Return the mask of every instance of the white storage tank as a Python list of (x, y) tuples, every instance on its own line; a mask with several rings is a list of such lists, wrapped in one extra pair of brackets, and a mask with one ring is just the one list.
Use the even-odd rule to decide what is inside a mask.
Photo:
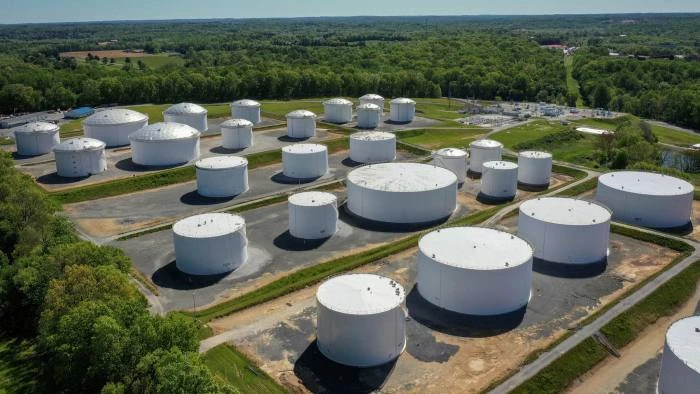
[(365, 103), (367, 104), (362, 104), (357, 107), (357, 127), (365, 129), (373, 129), (377, 127), (380, 123), (381, 119), (382, 110), (379, 106), (369, 103)]
[(385, 364), (397, 358), (404, 351), (406, 343), (405, 328), (406, 314), (402, 306), (405, 299), (405, 291), (401, 285), (389, 278), (368, 274), (350, 274), (335, 277), (328, 280), (319, 287), (316, 294), (317, 304), (317, 346), (321, 353), (329, 359), (341, 364), (357, 367), (370, 367)]
[(451, 171), (456, 175), (459, 183), (463, 183), (466, 179), (467, 167), (467, 152), (463, 150), (455, 148), (444, 148), (437, 151), (433, 154), (433, 164), (437, 166), (442, 167)]
[(225, 121), (221, 125), (222, 143), (222, 147), (226, 149), (244, 149), (253, 146), (253, 123), (245, 119), (230, 119)]
[(521, 204), (518, 219), (518, 235), (532, 244), (535, 251), (535, 257), (548, 262), (571, 264), (584, 264), (597, 263), (605, 260), (608, 252), (611, 217), (610, 211), (597, 203), (569, 198), (543, 197), (526, 201)]
[(305, 110), (297, 110), (291, 112), (286, 115), (287, 121), (287, 136), (291, 138), (308, 138), (316, 136), (316, 115), (312, 112)]
[(289, 230), (290, 234), (294, 237), (304, 239), (321, 239), (331, 237), (337, 230), (338, 213), (337, 198), (334, 194), (325, 192), (304, 192), (295, 194), (288, 198)]
[(179, 123), (162, 122), (149, 125), (133, 133), (129, 136), (132, 152), (132, 161), (136, 164), (147, 166), (169, 166), (188, 162), (197, 158), (200, 152), (199, 145), (200, 132), (190, 126)]
[(547, 152), (533, 151), (523, 151), (518, 154), (518, 182), (524, 186), (537, 187), (541, 187), (545, 188), (549, 186), (552, 172), (552, 154)]
[(360, 163), (377, 163), (393, 161), (396, 157), (396, 137), (393, 133), (373, 131), (353, 133), (350, 137), (349, 148), (349, 156), (351, 160)]
[(163, 112), (164, 120), (166, 122), (173, 122), (188, 125), (201, 132), (208, 131), (207, 116), (208, 111), (204, 107), (191, 103), (179, 103), (170, 107)]
[(648, 172), (632, 171), (620, 171), (603, 174), (599, 178), (596, 199), (612, 210), (613, 219), (634, 225), (655, 228), (668, 228), (681, 227), (689, 224), (691, 219), (694, 189), (693, 185), (681, 179), (666, 175)]
[(235, 196), (245, 192), (249, 189), (248, 180), (248, 160), (242, 157), (232, 156), (216, 156), (198, 160), (195, 164), (196, 169), (197, 191), (201, 196), (217, 198)]
[(479, 176), (483, 170), (483, 163), (491, 161), (500, 161), (502, 157), (503, 144), (497, 141), (486, 139), (482, 139), (471, 142), (469, 147), (470, 151), (469, 171)]
[(483, 163), (482, 168), (481, 187), (480, 191), (482, 196), (486, 198), (497, 199), (511, 199), (515, 197), (517, 192), (518, 176), (518, 166), (516, 163), (504, 161), (491, 161)]
[(401, 123), (407, 123), (413, 121), (415, 116), (415, 109), (416, 103), (414, 100), (407, 98), (397, 98), (391, 101), (390, 116), (390, 120), (394, 122)]
[(136, 111), (120, 108), (113, 108), (97, 112), (85, 119), (82, 123), (84, 131), (86, 137), (97, 139), (103, 141), (107, 147), (129, 145), (129, 135), (147, 125), (149, 118), (147, 115)]
[(432, 165), (416, 163), (384, 163), (365, 166), (354, 170), (347, 176), (347, 209), (354, 215), (373, 221), (406, 224), (418, 224), (436, 221), (450, 216), (456, 208), (457, 190), (457, 178), (451, 171)]
[(323, 103), (324, 107), (324, 119), (326, 122), (342, 124), (351, 122), (353, 115), (353, 103), (347, 99), (339, 98), (328, 99)]
[(658, 394), (697, 394), (700, 386), (700, 316), (691, 316), (675, 322), (669, 328), (666, 335), (657, 390)]
[(66, 140), (59, 144), (54, 146), (53, 150), (55, 157), (57, 173), (61, 177), (84, 177), (103, 172), (106, 168), (105, 143), (96, 139), (81, 137)]
[(60, 143), (60, 129), (58, 125), (46, 122), (31, 122), (11, 129), (16, 143), (17, 154), (24, 156), (33, 156), (42, 155), (51, 152), (52, 148)]
[(380, 114), (383, 113), (384, 109), (385, 99), (381, 95), (375, 94), (365, 94), (359, 98), (360, 105), (371, 104), (378, 106), (380, 109)]
[(284, 176), (291, 178), (305, 179), (316, 178), (325, 175), (328, 170), (328, 151), (326, 146), (319, 144), (295, 144), (282, 147), (283, 171)]
[(515, 311), (527, 305), (531, 292), (532, 261), (533, 251), (531, 246), (524, 240), (509, 233), (493, 229), (476, 227), (453, 227), (434, 231), (424, 236), (419, 242), (417, 285), (420, 295), (429, 302), (441, 308), (462, 314), (473, 315), (497, 315)]
[(249, 120), (252, 124), (257, 124), (261, 122), (261, 104), (256, 101), (248, 99), (244, 99), (233, 102), (231, 105), (231, 114), (233, 118)]
[(173, 227), (174, 242), (177, 268), (182, 272), (192, 275), (220, 275), (234, 270), (246, 262), (248, 256), (247, 249), (248, 242), (246, 236), (245, 221), (241, 216), (224, 213), (207, 213), (186, 218), (175, 223)]

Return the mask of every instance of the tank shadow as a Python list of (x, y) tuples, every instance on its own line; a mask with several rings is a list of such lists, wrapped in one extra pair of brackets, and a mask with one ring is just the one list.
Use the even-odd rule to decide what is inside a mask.
[(365, 163), (357, 162), (348, 157), (341, 161), (341, 164), (347, 167), (355, 168), (361, 166)]
[(305, 251), (317, 249), (330, 239), (332, 237), (327, 237), (319, 239), (303, 239), (292, 236), (288, 229), (273, 239), (273, 244), (278, 248), (289, 251)]
[(212, 153), (219, 154), (233, 154), (238, 153), (246, 149), (246, 148), (231, 149), (225, 148), (221, 146), (217, 146), (210, 149), (211, 154)]
[(484, 204), (489, 205), (498, 205), (511, 201), (515, 199), (515, 196), (510, 198), (495, 197), (486, 195), (480, 192), (479, 192), (476, 198), (477, 200), (478, 201)]
[(286, 135), (284, 135), (277, 138), (277, 139), (282, 142), (292, 142), (292, 143), (296, 142), (300, 142), (308, 140), (313, 137), (301, 137), (303, 138), (290, 137)]
[(386, 119), (388, 120), (384, 120), (383, 123), (391, 125), (406, 125), (412, 123), (412, 121), (405, 121), (401, 122), (397, 121), (394, 121), (390, 119)]
[(131, 158), (127, 158), (119, 161), (115, 163), (115, 167), (123, 171), (136, 172), (142, 172), (163, 170), (178, 167), (185, 163), (163, 166), (146, 166), (134, 163)]
[(22, 160), (31, 158), (40, 157), (38, 156), (48, 155), (48, 153), (43, 154), (31, 155), (22, 155), (15, 151), (11, 153), (11, 155), (13, 160)]
[(679, 235), (687, 235), (693, 232), (694, 228), (692, 221), (690, 221), (684, 225), (675, 227), (667, 228), (651, 228), (654, 230), (670, 234)]
[(446, 222), (450, 219), (448, 217), (434, 221), (421, 223), (392, 223), (376, 221), (360, 217), (351, 212), (347, 207), (347, 204), (343, 204), (339, 209), (339, 219), (350, 226), (370, 231), (394, 233), (405, 233), (428, 229)]
[(467, 172), (467, 177), (469, 177), (471, 179), (481, 179), (482, 174), (481, 173), (473, 172), (472, 170), (468, 169)]
[(236, 196), (226, 197), (207, 197), (200, 195), (196, 190), (184, 194), (180, 197), (180, 201), (184, 204), (189, 205), (200, 206), (213, 205), (231, 201)]
[(154, 272), (151, 278), (154, 284), (160, 287), (178, 290), (195, 290), (211, 286), (217, 283), (231, 273), (229, 272), (217, 275), (189, 275), (179, 270), (176, 265), (176, 261), (172, 261)]
[(279, 172), (275, 174), (270, 178), (273, 182), (284, 184), (302, 184), (311, 183), (322, 177), (304, 178), (295, 178), (286, 176), (283, 172)]
[(319, 350), (315, 339), (304, 351), (294, 364), (294, 373), (308, 390), (315, 393), (323, 392), (338, 393), (370, 393), (381, 389), (391, 375), (396, 364), (396, 360), (376, 367), (362, 368), (346, 366), (335, 362), (327, 358)]
[(549, 188), (550, 184), (542, 185), (534, 185), (518, 182), (518, 189), (525, 191), (532, 192), (538, 192), (547, 190)]
[(527, 306), (522, 307), (512, 312), (498, 315), (488, 316), (466, 315), (444, 309), (432, 304), (420, 295), (416, 284), (406, 298), (406, 305), (410, 317), (419, 323), (435, 331), (455, 336), (477, 338), (496, 336), (515, 329), (520, 325), (524, 318)]
[(551, 262), (537, 258), (533, 258), (533, 271), (549, 276), (563, 278), (589, 278), (597, 276), (605, 272), (607, 265), (607, 258), (597, 262), (582, 264), (571, 264)]
[(60, 176), (55, 172), (48, 174), (37, 177), (36, 180), (38, 183), (48, 185), (59, 185), (76, 183), (89, 178), (89, 176), (77, 177), (64, 177)]
[(352, 122), (353, 121), (345, 122), (336, 122), (328, 120), (324, 118), (323, 118), (322, 122), (330, 124), (338, 125), (342, 125), (347, 124)]

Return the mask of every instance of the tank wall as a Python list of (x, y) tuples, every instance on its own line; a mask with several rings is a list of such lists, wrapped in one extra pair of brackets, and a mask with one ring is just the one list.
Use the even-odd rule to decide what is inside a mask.
[(424, 223), (439, 220), (450, 216), (456, 208), (457, 184), (456, 182), (440, 189), (418, 192), (387, 192), (368, 189), (348, 181), (347, 186), (347, 207), (353, 214), (370, 220), (393, 223)]
[(330, 237), (337, 231), (338, 211), (336, 203), (318, 206), (304, 206), (288, 204), (289, 230), (291, 235), (297, 238), (308, 239), (320, 239)]
[(231, 106), (231, 112), (232, 118), (237, 119), (244, 119), (249, 121), (253, 123), (253, 124), (257, 124), (261, 122), (261, 118), (260, 114), (261, 110), (260, 107), (245, 107)]
[(384, 108), (385, 100), (383, 99), (360, 99), (360, 105), (367, 104), (374, 104), (380, 107), (382, 110), (380, 114), (384, 112)]
[(415, 114), (415, 105), (411, 104), (391, 103), (390, 119), (395, 122), (410, 122), (414, 120)]
[(561, 225), (544, 222), (521, 212), (518, 219), (518, 235), (529, 242), (535, 250), (535, 257), (551, 262), (574, 264), (582, 264), (599, 262), (606, 258), (609, 244), (610, 221), (583, 226)]
[(312, 137), (316, 135), (316, 124), (315, 119), (311, 118), (287, 118), (287, 136), (293, 138), (308, 138)]
[(324, 120), (328, 122), (335, 123), (347, 123), (352, 121), (353, 111), (351, 105), (346, 105), (324, 104)]
[(361, 367), (377, 366), (393, 360), (401, 354), (406, 345), (405, 328), (405, 313), (401, 307), (397, 307), (384, 313), (368, 315), (349, 315), (332, 311), (317, 302), (317, 345), (322, 354), (334, 361), (346, 365)]
[(658, 387), (658, 393), (663, 394), (693, 394), (697, 393), (700, 386), (700, 374), (692, 369), (684, 362), (675, 355), (668, 345), (668, 343), (665, 343), (662, 359)]
[(226, 149), (242, 149), (253, 146), (253, 133), (251, 127), (243, 127), (239, 128), (221, 128), (222, 138), (222, 147)]
[(645, 227), (662, 228), (680, 227), (687, 224), (690, 220), (692, 213), (693, 192), (682, 195), (672, 196), (659, 196), (634, 194), (611, 188), (599, 182), (595, 199), (612, 210), (614, 220)]
[(552, 172), (552, 158), (537, 158), (537, 159), (522, 157), (518, 157), (518, 182), (528, 185), (538, 186), (549, 185)]
[(105, 142), (107, 147), (120, 146), (129, 145), (130, 142), (128, 136), (133, 133), (144, 127), (148, 124), (148, 120), (146, 119), (140, 122), (122, 125), (104, 126), (99, 126), (83, 125), (84, 131), (86, 137), (93, 138)]
[(469, 170), (475, 173), (482, 173), (483, 169), (483, 163), (490, 161), (500, 161), (502, 157), (502, 149), (483, 149), (472, 147), (470, 151)]
[(169, 115), (164, 113), (164, 122), (173, 122), (188, 125), (192, 127), (201, 132), (208, 130), (207, 117), (206, 113), (202, 114), (188, 115)]
[(518, 181), (517, 176), (518, 172), (518, 168), (508, 169), (495, 169), (484, 167), (483, 166), (481, 182), (481, 193), (487, 196), (499, 198), (510, 198), (515, 196), (517, 192), (517, 185)]
[(376, 111), (364, 110), (358, 110), (357, 115), (357, 127), (367, 129), (372, 129), (378, 127), (381, 119), (381, 112)]
[(432, 164), (449, 170), (453, 172), (457, 177), (459, 183), (463, 183), (466, 178), (467, 166), (466, 157), (450, 157), (438, 155), (435, 155)]
[(419, 251), (418, 258), (418, 271), (417, 282), (418, 290), (422, 297), (431, 303), (444, 309), (464, 314), (477, 315), (495, 315), (515, 311), (528, 303), (530, 297), (531, 285), (532, 258), (527, 263), (505, 270), (471, 270), (450, 266), (436, 262), (431, 258)]
[(106, 158), (104, 149), (98, 150), (83, 151), (71, 152), (55, 152), (57, 175), (64, 177), (83, 177), (103, 172), (106, 168)]
[(351, 160), (361, 163), (373, 163), (392, 162), (396, 157), (396, 139), (394, 138), (385, 140), (369, 141), (350, 138), (350, 151), (349, 156)]
[(148, 166), (165, 166), (185, 163), (193, 160), (199, 157), (200, 148), (199, 138), (178, 140), (153, 142), (135, 141), (131, 141), (132, 153), (132, 161), (137, 164)]
[(245, 192), (249, 189), (247, 165), (229, 169), (221, 170), (209, 170), (196, 168), (197, 192), (201, 195), (207, 197), (226, 197), (235, 196)]
[(58, 130), (54, 133), (19, 133), (15, 134), (15, 138), (17, 153), (24, 156), (33, 156), (42, 155), (51, 152), (53, 147), (60, 143), (60, 136)]
[(296, 154), (292, 153), (282, 152), (283, 160), (283, 174), (288, 177), (293, 178), (298, 178), (302, 179), (319, 177), (325, 175), (328, 170), (328, 153), (326, 149), (322, 151), (313, 153)]
[(245, 229), (241, 229), (237, 232), (217, 237), (207, 238), (196, 238), (184, 237), (174, 233), (174, 240), (177, 268), (182, 272), (193, 275), (215, 275), (231, 271), (237, 268), (247, 260), (247, 241)]

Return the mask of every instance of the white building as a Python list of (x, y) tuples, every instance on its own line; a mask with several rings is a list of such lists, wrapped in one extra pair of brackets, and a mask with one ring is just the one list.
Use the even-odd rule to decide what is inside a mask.
[(103, 141), (107, 147), (129, 145), (129, 140), (128, 136), (134, 132), (146, 126), (149, 119), (147, 115), (136, 111), (120, 108), (113, 108), (97, 112), (85, 119), (82, 123), (84, 131), (86, 137), (97, 139)]
[(33, 156), (42, 155), (51, 152), (53, 147), (60, 143), (60, 129), (58, 125), (46, 122), (31, 122), (11, 129), (15, 140), (18, 155), (27, 156)]
[(136, 164), (147, 166), (167, 166), (185, 163), (196, 159), (199, 155), (199, 145), (200, 131), (184, 124), (163, 122), (149, 125), (133, 133), (129, 136), (132, 152), (132, 161)]
[(419, 241), (418, 270), (417, 284), (419, 293), (429, 302), (443, 309), (467, 315), (497, 315), (515, 311), (527, 305), (530, 297), (533, 249), (527, 242), (514, 235), (494, 229), (475, 227), (453, 227), (434, 231), (426, 235)]
[(516, 163), (504, 161), (489, 161), (482, 164), (482, 174), (480, 184), (481, 188), (480, 191), (483, 197), (494, 199), (504, 199), (502, 200), (512, 199), (516, 196), (518, 180), (518, 166)]
[(306, 179), (316, 178), (325, 175), (328, 170), (328, 151), (326, 146), (319, 144), (295, 144), (282, 147), (283, 171), (284, 176), (291, 178)]
[(375, 94), (368, 94), (364, 95), (359, 98), (360, 106), (367, 104), (372, 104), (378, 106), (380, 109), (380, 114), (383, 113), (384, 109), (385, 99), (381, 95)]
[(188, 125), (201, 132), (208, 131), (207, 116), (208, 111), (204, 107), (191, 103), (179, 103), (170, 107), (163, 112), (164, 120), (166, 122), (173, 122)]
[(59, 144), (54, 146), (53, 150), (55, 158), (57, 174), (63, 177), (84, 177), (103, 172), (106, 168), (105, 143), (101, 141), (89, 138), (80, 137), (66, 140)]
[(316, 136), (316, 115), (312, 112), (305, 110), (297, 110), (291, 112), (286, 115), (287, 121), (287, 136), (291, 138), (308, 138)]
[(467, 152), (463, 150), (455, 148), (445, 148), (437, 150), (433, 155), (433, 164), (437, 166), (442, 167), (451, 171), (456, 175), (459, 183), (463, 183), (466, 179), (467, 167)]
[(337, 230), (338, 215), (337, 198), (333, 193), (313, 192), (304, 192), (291, 195), (288, 199), (289, 231), (292, 236), (301, 239), (321, 239), (331, 237)]
[(552, 154), (547, 152), (531, 151), (524, 151), (519, 153), (518, 158), (518, 182), (524, 186), (537, 187), (543, 187), (545, 188), (549, 186), (552, 172)]
[(477, 175), (481, 174), (483, 170), (483, 163), (491, 161), (500, 161), (502, 157), (503, 144), (497, 141), (486, 139), (482, 139), (471, 142), (469, 147), (470, 153), (469, 171)]
[(253, 146), (253, 123), (245, 119), (230, 119), (225, 121), (221, 124), (222, 144), (223, 148), (232, 150), (243, 149)]
[(176, 222), (173, 228), (176, 263), (177, 268), (184, 273), (192, 275), (220, 275), (234, 270), (246, 262), (248, 256), (247, 249), (248, 242), (246, 236), (245, 221), (242, 217), (225, 213), (207, 213), (186, 218)]
[(327, 122), (340, 124), (352, 122), (353, 114), (353, 104), (351, 101), (341, 98), (334, 98), (327, 100), (323, 103), (324, 107), (324, 120)]
[(350, 159), (359, 163), (377, 163), (393, 161), (396, 157), (396, 137), (393, 133), (373, 131), (358, 132), (351, 135), (349, 141), (350, 150), (349, 155)]
[(317, 344), (321, 353), (329, 359), (341, 364), (357, 367), (370, 367), (387, 363), (397, 358), (403, 351), (406, 345), (405, 328), (406, 315), (401, 305), (405, 299), (405, 292), (402, 286), (389, 278), (367, 274), (350, 274), (330, 278), (317, 289)]
[(231, 104), (231, 114), (234, 119), (244, 119), (249, 121), (254, 124), (257, 124), (261, 122), (261, 104), (256, 101), (248, 99), (245, 99), (236, 101)]
[(232, 156), (216, 156), (198, 160), (195, 164), (196, 169), (197, 191), (201, 196), (217, 198), (235, 196), (245, 192), (249, 189), (248, 180), (248, 160), (242, 157)]
[(416, 103), (414, 100), (407, 98), (397, 98), (391, 101), (390, 118), (391, 121), (399, 123), (405, 123), (412, 122), (415, 117), (415, 109)]
[(680, 320), (672, 324), (666, 334), (661, 365), (660, 375), (657, 388), (657, 394), (696, 394), (700, 385), (700, 333), (700, 316), (692, 316)]
[(357, 127), (364, 129), (372, 129), (376, 128), (380, 124), (381, 120), (382, 109), (378, 106), (374, 104), (368, 103), (358, 105), (357, 110)]

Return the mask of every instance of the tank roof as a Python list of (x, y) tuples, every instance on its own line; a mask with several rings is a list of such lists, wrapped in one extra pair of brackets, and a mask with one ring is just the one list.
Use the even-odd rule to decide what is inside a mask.
[(84, 137), (79, 137), (66, 140), (59, 144), (53, 147), (53, 152), (66, 152), (87, 151), (100, 150), (105, 148), (106, 144), (102, 141), (96, 139)]
[(415, 104), (417, 103), (413, 100), (409, 98), (396, 98), (391, 101), (392, 104)]
[(127, 124), (146, 121), (149, 119), (148, 115), (135, 111), (123, 108), (112, 108), (97, 112), (83, 120), (83, 125), (96, 126), (107, 126)]
[(435, 154), (440, 156), (449, 157), (455, 157), (459, 158), (467, 156), (467, 152), (463, 150), (455, 148), (444, 148), (436, 151)]
[(288, 203), (299, 206), (323, 206), (331, 204), (337, 202), (337, 198), (334, 194), (326, 192), (320, 192), (313, 191), (309, 192), (298, 193), (291, 195), (288, 199)]
[(245, 119), (230, 119), (221, 123), (220, 127), (223, 128), (234, 128), (253, 127), (254, 125), (253, 123)]
[(518, 169), (518, 164), (514, 163), (515, 162), (503, 161), (489, 161), (484, 163), (483, 162), (483, 167), (486, 168), (498, 170), (513, 170)]
[(188, 125), (172, 122), (161, 122), (148, 125), (129, 135), (129, 139), (133, 141), (164, 141), (186, 139), (197, 138), (201, 135), (199, 131)]
[(700, 338), (700, 316), (692, 316), (677, 321), (671, 325), (666, 334), (666, 341), (669, 347), (678, 358), (697, 373), (700, 373)]
[(285, 116), (288, 118), (295, 118), (299, 119), (304, 118), (316, 118), (316, 114), (310, 111), (306, 110), (296, 110), (291, 112), (290, 112)]
[(236, 232), (245, 227), (245, 221), (241, 216), (224, 213), (206, 213), (189, 217), (176, 222), (172, 229), (174, 233), (184, 237), (197, 238), (205, 238), (216, 237)]
[(538, 151), (523, 151), (518, 153), (520, 157), (536, 159), (543, 159), (552, 158), (552, 154), (548, 152)]
[(206, 114), (208, 111), (203, 107), (199, 105), (191, 103), (179, 103), (174, 105), (173, 105), (165, 110), (163, 114), (174, 115), (193, 115)]
[(451, 184), (457, 184), (457, 176), (451, 171), (434, 165), (415, 163), (382, 163), (364, 166), (350, 172), (347, 179), (351, 182), (368, 189), (391, 192), (416, 192), (432, 190), (445, 187)]
[(318, 288), (316, 296), (319, 303), (328, 309), (345, 314), (362, 315), (369, 315), (382, 313), (399, 307), (405, 299), (405, 291), (401, 285), (389, 278), (370, 274), (348, 274), (334, 277), (326, 281)]
[(452, 227), (434, 231), (422, 237), (419, 243), (419, 250), (428, 257), (443, 264), (459, 268), (478, 270), (506, 270), (527, 263), (533, 257), (533, 250), (530, 244), (521, 238), (506, 232), (489, 228), (475, 227)]
[(360, 99), (365, 100), (384, 100), (384, 96), (383, 98), (382, 96), (377, 94), (369, 93), (370, 94), (366, 94), (360, 97)]
[(43, 133), (53, 133), (59, 131), (60, 127), (55, 124), (47, 122), (31, 122), (29, 123), (15, 127), (11, 130), (16, 134), (20, 134)]
[(363, 132), (358, 132), (354, 133), (349, 137), (352, 139), (366, 141), (380, 141), (396, 139), (396, 137), (393, 133), (377, 131), (365, 131)]
[(380, 112), (382, 109), (380, 106), (372, 103), (363, 103), (365, 104), (361, 104), (356, 108), (359, 110), (364, 110)]
[(503, 144), (497, 141), (488, 139), (479, 139), (481, 140), (476, 140), (470, 143), (470, 147), (473, 147), (485, 149), (494, 149), (503, 148)]
[(521, 213), (541, 221), (555, 224), (568, 225), (593, 225), (611, 220), (611, 212), (605, 207), (597, 203), (588, 201), (570, 198), (550, 197), (543, 197), (526, 201), (521, 204), (520, 209)]
[(614, 189), (630, 193), (646, 195), (666, 196), (681, 195), (695, 192), (693, 185), (686, 181), (672, 176), (649, 172), (635, 171), (620, 171), (603, 174), (598, 179), (599, 183)]
[(248, 99), (243, 99), (235, 101), (230, 105), (234, 106), (243, 107), (260, 107), (261, 105), (260, 103), (254, 100)]
[(342, 98), (332, 98), (327, 100), (322, 104), (327, 105), (353, 105), (352, 101)]
[(195, 164), (195, 166), (200, 169), (209, 170), (222, 170), (234, 168), (244, 166), (248, 164), (248, 160), (244, 157), (232, 156), (216, 156), (198, 160)]
[(288, 145), (282, 148), (282, 151), (288, 153), (300, 154), (309, 153), (315, 153), (325, 151), (327, 151), (327, 147), (325, 145), (317, 144), (305, 144), (301, 143), (303, 144), (298, 144)]

